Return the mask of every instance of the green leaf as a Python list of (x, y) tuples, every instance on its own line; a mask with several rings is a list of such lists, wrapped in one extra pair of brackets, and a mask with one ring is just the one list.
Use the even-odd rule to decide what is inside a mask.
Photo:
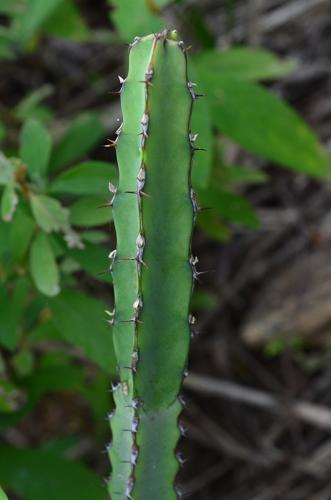
[(208, 236), (217, 241), (221, 241), (222, 242), (227, 241), (231, 238), (231, 233), (227, 225), (220, 218), (217, 214), (211, 210), (203, 211), (199, 216), (197, 220), (197, 224)]
[(12, 357), (12, 364), (16, 372), (19, 377), (25, 377), (31, 374), (33, 370), (34, 364), (34, 358), (32, 352), (26, 349), (21, 350)]
[(26, 301), (29, 291), (29, 282), (25, 277), (17, 279), (13, 288), (9, 294), (4, 285), (0, 285), (0, 315), (1, 319), (0, 324), (0, 344), (8, 350), (14, 350), (17, 346), (23, 331), (22, 324), (23, 318), (22, 318), (26, 303)]
[(108, 184), (110, 180), (113, 184), (117, 178), (116, 168), (113, 164), (99, 161), (87, 161), (73, 167), (59, 175), (50, 186), (50, 192), (55, 193), (79, 195), (90, 195), (97, 194), (106, 195), (108, 192)]
[(106, 231), (96, 230), (88, 230), (80, 233), (81, 237), (82, 240), (95, 245), (108, 241), (109, 236)]
[(10, 30), (10, 35), (14, 43), (24, 44), (30, 39), (46, 20), (60, 4), (63, 0), (30, 0), (24, 3), (24, 7), (16, 15)]
[(10, 226), (9, 238), (8, 243), (12, 256), (17, 260), (22, 259), (26, 252), (29, 246), (34, 230), (36, 226), (34, 220), (19, 206), (16, 211), (14, 217)]
[(82, 349), (87, 357), (98, 364), (108, 372), (114, 372), (115, 364), (114, 358), (111, 328), (106, 324), (104, 311), (106, 307), (101, 300), (97, 300), (82, 293), (68, 290), (64, 290), (59, 296), (51, 301), (50, 305), (52, 312), (52, 321), (62, 337), (67, 341)]
[(92, 226), (102, 225), (108, 223), (112, 220), (112, 212), (110, 207), (99, 207), (105, 203), (105, 197), (99, 196), (94, 196), (92, 197), (85, 197), (80, 199), (74, 203), (70, 207), (70, 223), (74, 225), (87, 227)]
[(200, 73), (200, 77), (204, 82), (211, 102), (214, 124), (227, 136), (248, 150), (274, 162), (303, 173), (321, 177), (330, 176), (331, 171), (330, 161), (318, 140), (301, 118), (284, 102), (260, 86), (238, 80), (221, 78), (217, 75), (205, 74)]
[(83, 500), (107, 500), (106, 489), (102, 487), (101, 479), (81, 464), (65, 459), (50, 452), (36, 449), (18, 449), (7, 446), (0, 447), (0, 481), (15, 493), (26, 500), (72, 500), (76, 499)]
[(34, 118), (38, 119), (43, 122), (49, 119), (51, 115), (50, 111), (44, 106), (40, 104), (45, 98), (53, 94), (54, 90), (53, 86), (49, 84), (45, 84), (40, 87), (36, 89), (24, 96), (22, 100), (18, 103), (14, 110), (15, 116), (20, 120), (26, 120), (29, 118)]
[(14, 181), (14, 172), (15, 170), (13, 165), (0, 151), (0, 185), (5, 185), (9, 183)]
[(80, 41), (86, 41), (89, 35), (89, 31), (84, 19), (81, 15), (79, 10), (72, 0), (64, 0), (43, 25), (43, 29), (48, 33), (54, 36), (71, 40)]
[(19, 201), (18, 195), (16, 194), (14, 182), (10, 182), (4, 188), (1, 200), (1, 215), (4, 222), (10, 222), (12, 219), (16, 209), (16, 207)]
[(24, 0), (1, 0), (0, 9), (0, 13), (5, 14), (12, 15), (18, 13), (24, 8), (25, 2)]
[(205, 191), (199, 191), (198, 197), (199, 201), (203, 206), (208, 207), (212, 210), (216, 210), (222, 218), (231, 222), (237, 223), (243, 226), (251, 229), (255, 229), (259, 227), (259, 222), (255, 211), (251, 204), (246, 199), (235, 193), (219, 189), (212, 186)]
[(56, 260), (47, 236), (45, 233), (39, 232), (33, 242), (31, 246), (29, 260), (29, 267), (33, 281), (38, 290), (45, 295), (51, 297), (56, 295), (60, 292), (59, 279), (59, 274)]
[(160, 31), (166, 27), (164, 20), (153, 13), (152, 8), (150, 8), (148, 4), (152, 4), (157, 8), (163, 7), (170, 3), (174, 0), (158, 0), (154, 1), (138, 0), (112, 0), (108, 2), (114, 8), (111, 13), (111, 18), (120, 34), (121, 38), (125, 41), (131, 42), (135, 36), (142, 36), (154, 32)]
[[(16, 386), (11, 382), (3, 379), (3, 376), (0, 380), (0, 414), (6, 414), (6, 417), (9, 416), (9, 418), (22, 407), (22, 404), (24, 400), (24, 395), (22, 391)], [(1, 500), (1, 494), (0, 497)]]
[(221, 168), (220, 176), (221, 182), (230, 186), (249, 185), (262, 184), (266, 182), (269, 178), (267, 174), (261, 170), (254, 169), (250, 167), (246, 166), (234, 165), (226, 165)]
[(106, 135), (106, 131), (99, 118), (95, 113), (86, 113), (73, 120), (70, 126), (64, 134), (57, 145), (54, 148), (51, 160), (51, 169), (55, 171), (83, 157), (97, 145)]
[(20, 138), (20, 156), (25, 164), (27, 165), (28, 172), (32, 178), (37, 179), (43, 178), (46, 174), (51, 152), (52, 143), (50, 135), (41, 123), (34, 118), (30, 118), (25, 123), (22, 130)]
[(4, 491), (2, 489), (0, 485), (0, 500), (8, 500), (8, 498)]
[(81, 267), (84, 270), (96, 279), (108, 282), (112, 282), (111, 276), (108, 270), (109, 262), (107, 256), (108, 252), (104, 246), (86, 243), (84, 249), (69, 249), (66, 253), (72, 257)]
[(48, 233), (52, 231), (58, 231), (65, 228), (68, 224), (69, 215), (69, 211), (61, 205), (59, 201), (53, 198), (43, 195), (32, 195), (31, 198), (31, 209), (37, 223), (44, 231)]
[(222, 52), (214, 50), (202, 52), (194, 57), (194, 62), (201, 73), (205, 72), (226, 77), (249, 81), (273, 79), (286, 75), (296, 67), (292, 61), (283, 61), (274, 54), (266, 50), (248, 47), (233, 47)]

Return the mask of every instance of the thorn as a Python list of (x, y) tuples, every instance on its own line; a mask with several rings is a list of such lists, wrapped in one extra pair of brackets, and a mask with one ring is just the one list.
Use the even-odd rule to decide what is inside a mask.
[(211, 210), (214, 208), (212, 207), (198, 207), (197, 212), (208, 211), (206, 210)]
[(109, 419), (109, 421), (113, 418), (115, 414), (115, 410), (111, 411), (109, 414), (108, 412), (107, 419), (108, 421)]
[(122, 122), (115, 132), (116, 135), (119, 136), (122, 130), (123, 126), (123, 122)]
[(189, 373), (187, 369), (185, 369), (183, 373), (184, 378), (186, 378), (187, 377)]
[(186, 436), (188, 431), (187, 427), (185, 427), (183, 423), (180, 422), (179, 425), (179, 430), (182, 437), (185, 437)]
[(199, 98), (204, 97), (207, 95), (204, 93), (195, 93), (195, 98)]
[(183, 51), (186, 55), (192, 48), (192, 45), (188, 45), (190, 46), (185, 47), (183, 50)]
[(182, 453), (181, 452), (177, 452), (176, 455), (177, 460), (180, 466), (183, 467), (183, 465), (189, 460), (184, 458)]
[(131, 451), (130, 463), (134, 466), (136, 465), (138, 456), (138, 451), (139, 451), (137, 446), (135, 445), (133, 445)]
[(125, 83), (126, 80), (122, 77), (119, 75), (118, 74), (118, 78), (121, 85), (124, 83)]
[(153, 85), (153, 84), (150, 80), (146, 79), (144, 80), (137, 81), (140, 83), (143, 83), (147, 85), (152, 87)]
[(198, 136), (198, 133), (192, 134), (193, 133), (189, 133), (189, 138), (190, 144), (193, 148), (194, 147), (194, 143), (195, 143)]
[(116, 194), (117, 190), (117, 187), (110, 182), (108, 183), (108, 187), (109, 191), (113, 194)]
[(190, 314), (189, 315), (188, 320), (190, 325), (194, 325), (196, 323), (196, 319), (194, 315)]
[(137, 409), (142, 405), (142, 401), (138, 399), (133, 399), (131, 404), (129, 405), (124, 406), (127, 407), (132, 408), (136, 410)]
[(139, 315), (143, 306), (143, 302), (141, 296), (142, 295), (138, 295), (138, 296), (134, 302), (133, 304), (133, 308), (136, 315)]
[(150, 66), (148, 70), (146, 71), (145, 75), (145, 79), (150, 82), (151, 81), (153, 76), (153, 72), (154, 72), (152, 67)]
[(120, 96), (121, 94), (122, 87), (120, 90), (114, 91), (110, 91), (107, 93), (111, 95)]
[(97, 273), (96, 272), (96, 276), (104, 275), (109, 273), (109, 269), (103, 271), (101, 271)]
[(195, 93), (193, 89), (194, 86), (196, 86), (196, 84), (192, 82), (188, 81), (190, 82), (187, 82), (187, 86), (193, 100), (195, 99)]
[(106, 208), (106, 207), (108, 208), (113, 206), (113, 199), (108, 202), (104, 204), (96, 206), (98, 207), (96, 208)]
[(113, 393), (117, 391), (119, 388), (121, 384), (119, 382), (116, 384), (111, 384), (111, 392), (113, 392)]
[(117, 138), (116, 140), (108, 139), (107, 140), (109, 144), (105, 144), (104, 147), (109, 148), (116, 148), (117, 144)]
[(198, 147), (194, 147), (191, 149), (195, 152), (196, 151), (208, 151), (204, 148)]
[(125, 191), (125, 193), (130, 194), (134, 194), (138, 196), (143, 196), (148, 198), (152, 198), (152, 196), (147, 193), (143, 191)]
[(136, 323), (143, 324), (144, 322), (138, 319), (134, 318), (127, 320), (118, 320), (118, 323)]
[(132, 357), (132, 368), (135, 373), (137, 369), (138, 358), (139, 360), (138, 352), (136, 351), (135, 350), (132, 354), (131, 359)]
[(141, 41), (141, 37), (136, 36), (133, 41), (133, 42), (129, 44), (129, 49), (131, 49)]
[(177, 399), (178, 399), (178, 400), (182, 406), (182, 407), (186, 407), (187, 404), (185, 399), (183, 395), (179, 395)]

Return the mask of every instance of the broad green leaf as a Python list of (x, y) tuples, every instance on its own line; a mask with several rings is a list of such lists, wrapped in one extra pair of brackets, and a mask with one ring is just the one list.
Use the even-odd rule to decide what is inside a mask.
[(67, 254), (71, 256), (81, 267), (84, 270), (96, 279), (108, 282), (112, 281), (110, 273), (108, 270), (109, 264), (108, 253), (105, 247), (100, 245), (86, 243), (84, 249), (71, 249), (67, 251)]
[(96, 230), (88, 230), (80, 233), (81, 237), (82, 240), (95, 245), (108, 241), (109, 237), (109, 236), (106, 231)]
[(24, 7), (20, 11), (15, 17), (10, 32), (11, 38), (15, 43), (24, 44), (30, 39), (46, 20), (60, 4), (62, 0), (29, 0), (24, 3)]
[(194, 57), (194, 62), (201, 73), (213, 73), (222, 77), (228, 77), (248, 81), (272, 79), (284, 76), (293, 70), (295, 66), (293, 62), (280, 60), (274, 53), (262, 49), (247, 47), (233, 47), (222, 52), (214, 50), (202, 52)]
[(33, 370), (34, 366), (34, 357), (31, 350), (23, 349), (18, 352), (12, 357), (12, 365), (16, 372), (19, 377), (25, 377), (31, 374)]
[(80, 463), (71, 461), (50, 452), (36, 449), (23, 448), (19, 449), (3, 445), (0, 449), (0, 481), (8, 488), (25, 500), (92, 500), (106, 500), (107, 497), (106, 490), (102, 485), (101, 479)]
[(277, 163), (303, 173), (321, 177), (329, 177), (331, 172), (330, 161), (323, 148), (314, 134), (299, 116), (284, 102), (262, 87), (239, 80), (220, 78), (217, 74), (207, 73), (200, 73), (200, 77), (203, 81), (210, 100), (214, 123), (221, 132), (251, 152)]
[(204, 207), (208, 207), (212, 210), (216, 210), (221, 217), (228, 221), (239, 224), (248, 228), (255, 229), (259, 227), (259, 222), (255, 210), (246, 199), (235, 193), (216, 188), (212, 186), (205, 191), (199, 191), (198, 196), (199, 201)]
[[(0, 218), (0, 259), (2, 259), (7, 253), (8, 255), (8, 241), (10, 229), (10, 225), (6, 223)], [(1, 260), (0, 263), (0, 274), (4, 273), (2, 268), (1, 270)]]
[(14, 181), (14, 167), (12, 163), (0, 152), (0, 185), (5, 185), (9, 183)]
[(0, 13), (5, 14), (12, 15), (18, 13), (20, 13), (25, 6), (25, 0), (1, 0), (0, 7)]
[(49, 133), (40, 122), (33, 118), (29, 118), (25, 123), (21, 132), (20, 141), (20, 156), (25, 164), (27, 165), (28, 172), (32, 178), (37, 179), (44, 178), (46, 174), (51, 152), (52, 141)]
[(12, 255), (16, 260), (20, 260), (25, 254), (27, 250), (31, 240), (34, 230), (36, 226), (34, 220), (19, 206), (16, 211), (10, 227), (8, 245), (10, 249)]
[(8, 500), (8, 498), (4, 491), (3, 491), (1, 487), (0, 488), (0, 500)]
[(224, 165), (219, 175), (222, 183), (231, 186), (247, 185), (262, 184), (268, 181), (268, 176), (265, 172), (247, 166), (233, 165)]
[(211, 238), (222, 242), (227, 241), (231, 238), (231, 233), (228, 227), (224, 221), (220, 219), (218, 215), (215, 211), (209, 210), (208, 211), (204, 211), (198, 216), (197, 221), (197, 225)]
[(8, 292), (4, 285), (0, 285), (0, 344), (8, 350), (14, 350), (17, 346), (23, 332), (22, 324), (23, 318), (22, 318), (29, 290), (29, 281), (25, 278), (20, 278), (16, 280), (13, 289)]
[(37, 223), (44, 231), (48, 233), (52, 231), (59, 231), (64, 228), (68, 225), (69, 211), (61, 205), (59, 201), (53, 198), (43, 195), (33, 195), (31, 198), (31, 209)]
[(84, 19), (75, 3), (71, 0), (63, 0), (61, 3), (43, 25), (43, 29), (48, 33), (56, 37), (79, 41), (86, 41), (89, 35), (89, 31)]
[(87, 357), (98, 364), (108, 372), (114, 372), (114, 358), (112, 338), (112, 331), (105, 321), (105, 312), (106, 306), (101, 300), (97, 300), (82, 293), (68, 290), (64, 290), (61, 294), (50, 302), (50, 306), (52, 311), (52, 321), (64, 339), (82, 349)]
[(46, 107), (41, 105), (41, 101), (42, 101), (47, 97), (51, 95), (54, 91), (54, 87), (49, 84), (45, 84), (40, 87), (36, 89), (24, 96), (22, 100), (18, 103), (14, 110), (15, 116), (20, 120), (26, 120), (29, 118), (34, 118), (38, 119), (43, 122), (47, 120), (51, 117), (51, 113)]
[(91, 195), (95, 194), (106, 195), (108, 192), (108, 184), (110, 180), (113, 184), (117, 177), (116, 167), (113, 164), (99, 161), (88, 161), (77, 165), (64, 172), (55, 178), (54, 182), (50, 185), (50, 192), (55, 193), (79, 195)]
[(70, 206), (70, 222), (72, 225), (83, 226), (87, 227), (92, 226), (102, 225), (108, 223), (112, 220), (112, 211), (110, 207), (101, 207), (101, 205), (105, 204), (105, 196), (92, 196), (90, 197), (84, 197), (80, 199), (74, 203)]
[(50, 297), (57, 295), (60, 291), (59, 280), (59, 273), (55, 258), (47, 236), (45, 233), (39, 232), (33, 241), (31, 246), (29, 260), (29, 267), (32, 278), (37, 289), (43, 294)]
[[(23, 401), (24, 403), (24, 392), (11, 382), (0, 378), (0, 414), (3, 414), (12, 416), (13, 413), (18, 411), (22, 406)], [(1, 492), (0, 490), (0, 500), (1, 500)]]
[(92, 113), (85, 113), (87, 114), (80, 115), (72, 121), (70, 126), (63, 135), (58, 143), (54, 148), (51, 160), (51, 169), (55, 171), (69, 164), (82, 158), (90, 151), (105, 137), (107, 132), (96, 114)]
[(16, 207), (19, 201), (18, 195), (16, 194), (14, 182), (9, 182), (5, 187), (2, 194), (1, 203), (1, 214), (3, 221), (7, 222), (11, 222), (16, 209)]
[(111, 17), (122, 39), (131, 43), (135, 36), (141, 36), (146, 35), (152, 32), (156, 32), (166, 28), (166, 25), (163, 19), (157, 15), (157, 10), (169, 4), (172, 0), (108, 0), (113, 9), (111, 12)]

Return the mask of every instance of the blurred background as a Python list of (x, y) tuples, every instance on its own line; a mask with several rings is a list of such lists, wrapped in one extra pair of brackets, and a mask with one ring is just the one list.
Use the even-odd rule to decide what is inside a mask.
[(103, 310), (112, 308), (113, 300), (107, 255), (116, 246), (110, 208), (96, 208), (108, 201), (108, 181), (117, 182), (114, 152), (103, 147), (121, 123), (118, 75), (126, 76), (128, 44), (135, 36), (175, 26), (187, 45), (191, 45), (190, 77), (206, 95), (195, 106), (192, 131), (199, 133), (198, 146), (208, 149), (196, 154), (192, 180), (201, 205), (212, 208), (199, 214), (193, 242), (193, 253), (199, 257), (199, 282), (192, 299), (192, 310), (197, 318), (184, 393), (187, 403), (181, 419), (188, 432), (179, 445), (184, 461), (178, 480), (185, 499), (200, 500), (331, 500), (331, 306), (331, 165), (331, 0), (0, 0), (0, 186), (1, 206), (0, 241), (0, 482), (11, 500), (105, 500), (107, 496), (104, 480), (111, 472), (104, 446), (111, 440), (107, 416), (112, 407), (110, 384), (117, 377), (110, 330)]

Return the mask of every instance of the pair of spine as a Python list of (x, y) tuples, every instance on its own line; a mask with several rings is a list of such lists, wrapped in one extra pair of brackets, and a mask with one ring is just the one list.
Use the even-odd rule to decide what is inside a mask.
[(179, 498), (174, 486), (178, 465), (175, 450), (180, 434), (178, 420), (182, 405), (178, 396), (185, 373), (193, 318), (189, 315), (190, 299), (196, 273), (196, 259), (191, 258), (191, 238), (194, 221), (198, 209), (190, 179), (196, 136), (190, 128), (193, 103), (197, 96), (187, 74), (187, 54), (182, 42), (177, 41), (175, 32), (165, 32), (135, 39), (130, 48), (128, 77), (120, 82), (122, 86), (120, 93), (123, 122), (112, 145), (116, 147), (119, 170), (119, 183), (117, 187), (110, 185), (117, 242), (116, 249), (109, 255), (114, 285), (115, 309), (109, 320), (112, 327), (120, 381), (113, 389), (115, 410), (110, 417), (113, 439), (108, 451), (113, 470), (108, 487), (111, 499), (168, 500)]

